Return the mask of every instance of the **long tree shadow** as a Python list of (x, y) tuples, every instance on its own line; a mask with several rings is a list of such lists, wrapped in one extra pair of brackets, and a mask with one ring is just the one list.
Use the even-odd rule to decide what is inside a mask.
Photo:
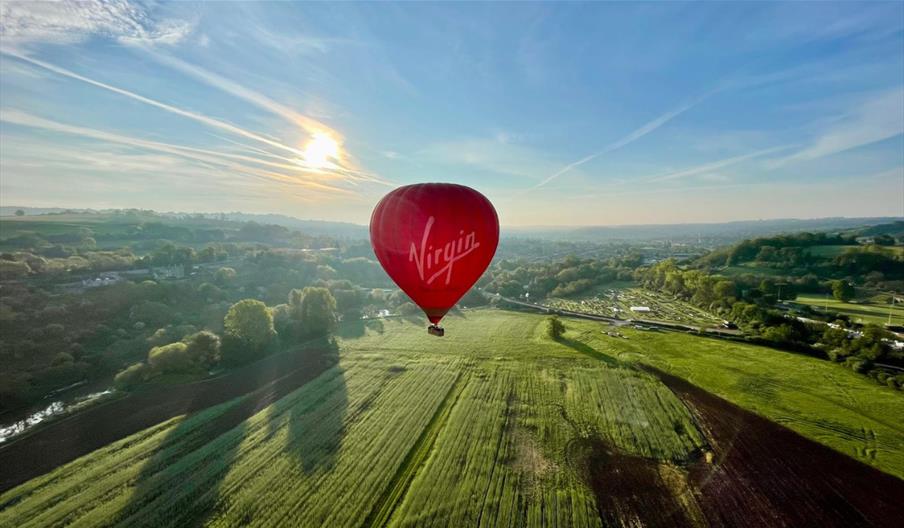
[[(329, 377), (321, 380), (324, 385), (317, 390), (320, 397), (314, 400), (304, 400), (292, 406), (289, 411), (288, 426), (288, 437), (285, 451), (296, 459), (302, 471), (308, 475), (321, 471), (328, 471), (333, 468), (344, 438), (349, 402), (345, 373), (342, 367), (337, 366), (324, 375)], [(323, 360), (334, 365), (338, 365), (339, 353), (338, 346), (335, 340), (330, 340), (318, 349), (323, 350)]]
[(621, 362), (615, 358), (599, 351), (580, 341), (565, 337), (561, 337), (556, 341), (580, 353), (590, 357), (604, 362), (609, 366), (616, 367), (621, 366)]
[[(242, 368), (242, 386), (255, 388), (240, 397), (211, 406), (211, 401), (223, 401), (209, 392), (224, 389), (218, 383), (198, 390), (194, 397), (185, 400), (182, 414), (188, 415), (168, 433), (145, 463), (134, 481), (133, 491), (127, 503), (114, 515), (113, 524), (125, 526), (200, 526), (214, 514), (224, 480), (234, 462), (248, 427), (247, 419), (294, 391), (338, 363), (338, 348), (335, 341), (319, 339), (304, 343), (290, 352), (275, 355), (251, 366)], [(345, 399), (345, 379), (340, 373), (341, 396)], [(289, 416), (300, 411), (295, 406)], [(344, 413), (344, 402), (339, 410)]]
[[(220, 493), (220, 488), (234, 460), (247, 426), (243, 418), (249, 411), (249, 407), (257, 405), (256, 398), (249, 395), (186, 418), (168, 434), (154, 454), (145, 462), (135, 482), (134, 490), (127, 504), (117, 512), (113, 524), (124, 526), (183, 526), (200, 525), (211, 513)], [(211, 413), (217, 413), (217, 417), (207, 420)]]

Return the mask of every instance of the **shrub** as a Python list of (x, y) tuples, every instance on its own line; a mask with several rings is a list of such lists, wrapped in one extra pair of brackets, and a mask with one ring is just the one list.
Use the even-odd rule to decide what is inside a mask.
[(114, 379), (114, 385), (117, 389), (126, 390), (146, 380), (147, 379), (149, 370), (148, 366), (144, 363), (139, 362), (134, 364), (119, 372)]
[(202, 331), (185, 337), (183, 341), (187, 346), (187, 353), (190, 359), (195, 366), (203, 368), (208, 368), (214, 365), (220, 361), (220, 349), (221, 345), (220, 338), (214, 333), (207, 331)]
[(194, 367), (192, 360), (188, 353), (188, 347), (183, 341), (157, 347), (151, 349), (148, 356), (148, 363), (153, 370), (159, 373), (163, 373), (184, 372), (190, 370)]
[(271, 313), (263, 302), (252, 299), (246, 299), (232, 305), (224, 318), (224, 336), (222, 346), (222, 356), (224, 361), (231, 364), (243, 363), (258, 357), (267, 351), (274, 341), (276, 334)]
[(547, 335), (554, 340), (559, 340), (563, 335), (565, 331), (565, 326), (557, 316), (552, 316), (547, 318), (546, 325), (547, 323)]
[(229, 284), (233, 282), (237, 275), (235, 269), (228, 267), (222, 267), (215, 272), (214, 279), (216, 283), (222, 286)]
[(302, 298), (297, 310), (297, 317), (301, 323), (304, 334), (309, 337), (318, 337), (328, 335), (336, 330), (338, 322), (336, 313), (337, 309), (337, 301), (327, 288), (307, 287), (302, 292)]

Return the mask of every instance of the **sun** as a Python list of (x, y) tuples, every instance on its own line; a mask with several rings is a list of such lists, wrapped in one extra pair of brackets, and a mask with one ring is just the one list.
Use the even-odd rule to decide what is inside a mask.
[(303, 162), (309, 167), (317, 169), (326, 168), (332, 166), (332, 160), (338, 160), (340, 155), (340, 147), (337, 141), (329, 135), (324, 133), (315, 133), (311, 139), (304, 148), (303, 153)]

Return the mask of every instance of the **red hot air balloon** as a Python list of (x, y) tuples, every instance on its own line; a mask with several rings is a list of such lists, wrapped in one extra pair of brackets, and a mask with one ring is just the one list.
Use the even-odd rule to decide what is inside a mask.
[(397, 285), (416, 303), (423, 309), (432, 324), (428, 329), (431, 334), (443, 336), (443, 329), (437, 325), (448, 311), (476, 282), (490, 263), (498, 246), (499, 226), (496, 211), (488, 199), (473, 189), (462, 185), (441, 183), (426, 183), (401, 187), (387, 194), (377, 205), (372, 214), (370, 225), (371, 244), (380, 263)]

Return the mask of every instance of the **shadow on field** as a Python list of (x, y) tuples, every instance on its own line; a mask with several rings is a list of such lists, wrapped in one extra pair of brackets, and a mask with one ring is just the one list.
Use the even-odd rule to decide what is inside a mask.
[(359, 318), (343, 321), (339, 326), (337, 333), (338, 336), (345, 339), (357, 338), (365, 335), (366, 327), (366, 321)]
[(595, 359), (602, 361), (608, 365), (614, 367), (619, 366), (619, 361), (615, 358), (599, 351), (580, 341), (579, 341), (565, 337), (561, 337), (558, 342), (580, 353)]
[[(324, 396), (311, 406), (303, 405), (295, 405), (289, 410), (288, 429), (288, 437), (285, 451), (296, 458), (304, 474), (311, 474), (320, 470), (328, 471), (333, 468), (345, 434), (345, 424), (349, 404), (347, 388), (344, 371), (337, 367), (336, 373), (321, 391)], [(325, 357), (338, 363), (338, 345), (333, 339), (323, 347)]]
[(657, 461), (621, 452), (601, 439), (585, 439), (575, 443), (570, 449), (573, 458), (579, 460), (586, 482), (595, 495), (599, 513), (604, 526), (621, 526), (638, 521), (645, 526), (689, 527), (700, 523), (694, 523), (661, 475)]
[[(170, 433), (158, 451), (153, 454), (142, 468), (129, 501), (113, 518), (111, 524), (152, 527), (168, 525), (191, 526), (202, 525), (211, 514), (220, 494), (220, 488), (236, 456), (248, 423), (243, 420), (223, 434), (218, 435), (221, 428), (228, 427), (229, 422), (240, 419), (254, 399), (243, 401), (216, 419), (197, 425), (187, 418)], [(207, 457), (198, 457), (201, 450), (207, 451)]]
[[(113, 516), (113, 523), (129, 526), (158, 526), (167, 525), (190, 526), (202, 525), (214, 514), (224, 480), (232, 467), (249, 424), (246, 420), (297, 389), (338, 362), (338, 346), (334, 340), (321, 339), (305, 343), (305, 348), (294, 353), (305, 357), (300, 366), (275, 362), (251, 372), (251, 383), (258, 389), (222, 404), (222, 413), (213, 418), (206, 419), (198, 414), (217, 410), (212, 407), (203, 408), (204, 401), (188, 401), (183, 413), (188, 415), (179, 425), (172, 429), (143, 466), (133, 485), (134, 490), (127, 504)], [(322, 402), (318, 402), (316, 409), (293, 407), (289, 412), (290, 441), (305, 436), (306, 431), (292, 431), (293, 425), (306, 413), (319, 412)], [(338, 380), (341, 405), (331, 411), (341, 416), (339, 423), (344, 419), (346, 403), (344, 375), (339, 370)], [(325, 445), (326, 455), (318, 455), (326, 459), (339, 448), (337, 440), (335, 445)]]

